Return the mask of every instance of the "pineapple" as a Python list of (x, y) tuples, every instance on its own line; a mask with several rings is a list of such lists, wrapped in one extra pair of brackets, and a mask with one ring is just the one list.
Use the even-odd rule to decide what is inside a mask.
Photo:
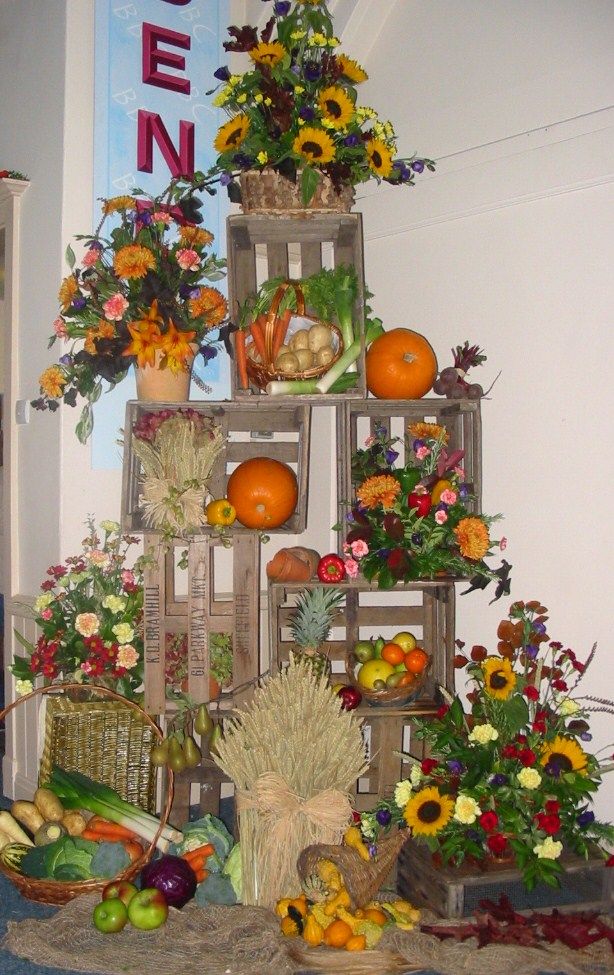
[(317, 676), (329, 675), (331, 671), (330, 659), (320, 648), (329, 635), (333, 620), (337, 613), (337, 608), (344, 595), (339, 589), (317, 586), (312, 589), (303, 590), (299, 596), (296, 608), (289, 621), (290, 630), (295, 644), (294, 653), (295, 658), (308, 661)]

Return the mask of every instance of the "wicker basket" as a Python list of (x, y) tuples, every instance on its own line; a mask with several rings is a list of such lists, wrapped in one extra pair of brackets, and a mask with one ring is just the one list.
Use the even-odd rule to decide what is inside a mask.
[(401, 687), (388, 688), (384, 690), (371, 690), (362, 686), (356, 679), (356, 670), (360, 665), (351, 648), (347, 648), (345, 660), (346, 672), (349, 683), (359, 691), (363, 699), (372, 707), (402, 707), (417, 699), (420, 695), (425, 685), (432, 663), (432, 659), (430, 655), (424, 670), (409, 684)]
[(315, 844), (304, 849), (298, 858), (297, 869), (302, 883), (315, 872), (318, 860), (325, 859), (332, 861), (338, 868), (352, 902), (352, 908), (362, 907), (373, 899), (393, 868), (402, 847), (409, 837), (409, 830), (396, 830), (377, 843), (377, 855), (368, 861), (363, 860), (354, 848), (338, 845)]
[[(65, 882), (53, 880), (31, 878), (9, 868), (0, 859), (0, 872), (8, 878), (22, 895), (29, 900), (55, 905), (62, 905), (83, 894), (98, 893), (110, 882), (110, 878)], [(138, 859), (132, 863), (114, 879), (127, 880), (134, 878), (152, 857), (162, 830), (168, 820), (173, 798), (173, 772), (169, 769), (166, 776), (167, 789), (165, 803), (160, 819), (160, 826), (152, 842)], [(88, 685), (88, 691), (109, 699), (133, 710), (142, 722), (150, 727), (155, 738), (162, 740), (163, 734), (146, 712), (135, 703), (102, 686)], [(18, 706), (37, 696), (50, 695), (50, 700), (54, 700), (55, 696), (71, 692), (83, 691), (83, 685), (75, 684), (64, 684), (38, 688), (7, 705), (0, 713), (0, 722)]]
[(329, 177), (321, 173), (315, 193), (307, 206), (302, 202), (300, 176), (293, 182), (271, 169), (262, 171), (248, 170), (240, 175), (241, 206), (244, 213), (265, 213), (271, 215), (298, 215), (308, 217), (311, 213), (334, 212), (345, 213), (351, 211), (354, 201), (354, 191), (352, 186), (343, 186), (340, 194), (336, 191)]
[[(343, 351), (343, 342), (340, 330), (330, 322), (322, 323), (320, 319), (305, 314), (305, 302), (302, 290), (297, 282), (287, 281), (280, 285), (276, 291), (266, 318), (264, 336), (266, 359), (262, 362), (256, 362), (253, 357), (256, 350), (252, 339), (246, 342), (247, 366), (248, 376), (261, 390), (272, 380), (298, 380), (320, 378), (339, 358)], [(330, 362), (295, 373), (284, 373), (274, 368), (273, 339), (276, 326), (279, 319), (279, 309), (283, 296), (289, 288), (293, 289), (296, 296), (297, 316), (314, 324), (326, 324), (332, 334), (335, 356)], [(293, 329), (291, 322), (288, 331), (288, 338), (300, 327)]]

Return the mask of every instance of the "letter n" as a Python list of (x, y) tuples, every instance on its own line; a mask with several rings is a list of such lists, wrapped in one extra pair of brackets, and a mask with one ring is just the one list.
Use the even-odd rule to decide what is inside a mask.
[(179, 123), (179, 152), (178, 154), (161, 119), (157, 113), (139, 110), (138, 115), (137, 171), (152, 173), (153, 169), (153, 144), (155, 140), (170, 171), (172, 177), (183, 176), (192, 176), (194, 172), (194, 123), (182, 119)]

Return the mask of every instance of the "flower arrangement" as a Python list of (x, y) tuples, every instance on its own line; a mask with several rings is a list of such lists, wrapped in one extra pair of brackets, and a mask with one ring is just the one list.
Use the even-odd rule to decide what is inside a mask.
[(101, 535), (90, 517), (87, 522), (88, 530), (81, 553), (67, 558), (63, 564), (50, 566), (34, 605), (36, 623), (41, 634), (34, 645), (15, 630), (15, 636), (28, 653), (26, 657), (15, 655), (11, 671), (16, 679), (16, 693), (24, 694), (32, 690), (34, 678), (41, 676), (49, 683), (56, 680), (103, 685), (131, 699), (138, 699), (143, 677), (143, 609), (142, 558), (129, 568), (127, 564), (127, 552), (138, 539), (122, 535), (118, 522), (106, 520), (100, 523)]
[[(404, 445), (406, 462), (401, 468), (394, 466), (400, 455), (396, 447), (400, 438), (388, 438), (381, 426), (352, 457), (352, 478), (355, 485), (355, 500), (347, 519), (349, 526), (344, 547), (346, 573), (353, 578), (361, 572), (368, 581), (376, 579), (380, 589), (390, 589), (399, 581), (426, 578), (439, 574), (477, 578), (482, 589), (492, 579), (499, 578), (497, 598), (508, 586), (507, 572), (490, 568), (485, 561), (494, 547), (505, 548), (506, 540), (492, 541), (489, 526), (500, 517), (471, 514), (466, 505), (472, 498), (461, 463), (464, 451), (447, 451), (449, 435), (445, 427), (432, 423), (417, 422), (410, 425)], [(337, 524), (335, 528), (340, 531), (348, 525)]]
[[(603, 774), (614, 768), (610, 755), (604, 761), (586, 751), (583, 744), (592, 740), (587, 719), (591, 710), (614, 714), (614, 703), (599, 698), (574, 696), (574, 691), (595, 654), (595, 645), (584, 664), (558, 641), (549, 641), (546, 610), (538, 601), (515, 602), (498, 628), (498, 653), (490, 655), (484, 646), (473, 646), (469, 656), (459, 652), (455, 666), (466, 668), (472, 688), (467, 696), (471, 709), (466, 713), (460, 698), (443, 693), (446, 701), (433, 719), (417, 721), (416, 736), (428, 742), (432, 757), (420, 762), (410, 757), (410, 776), (396, 785), (393, 797), (379, 803), (375, 811), (362, 814), (362, 831), (374, 843), (380, 831), (392, 824), (407, 826), (416, 840), (424, 842), (445, 861), (458, 864), (469, 858), (482, 862), (487, 856), (512, 858), (530, 890), (538, 881), (556, 886), (562, 871), (560, 857), (566, 847), (585, 857), (596, 844), (607, 859), (603, 845), (614, 844), (614, 826), (597, 822), (589, 805)], [(614, 865), (614, 856), (609, 856), (608, 866)]]
[(260, 35), (254, 26), (231, 26), (228, 31), (232, 39), (223, 45), (227, 52), (246, 52), (251, 62), (250, 69), (239, 75), (222, 66), (213, 74), (222, 84), (212, 103), (228, 112), (229, 120), (220, 128), (213, 143), (218, 155), (213, 171), (228, 188), (231, 199), (240, 199), (233, 179), (240, 171), (273, 169), (294, 182), (300, 174), (303, 203), (309, 204), (323, 175), (328, 176), (337, 192), (373, 178), (395, 184), (412, 184), (416, 175), (435, 168), (432, 160), (416, 156), (396, 159), (396, 140), (392, 122), (380, 120), (373, 109), (358, 103), (357, 87), (369, 77), (360, 64), (339, 51), (340, 42), (334, 35), (331, 17), (324, 0), (274, 0), (271, 16)]
[[(31, 404), (38, 409), (57, 409), (60, 400), (74, 407), (79, 396), (86, 400), (76, 431), (80, 441), (85, 442), (93, 429), (92, 405), (101, 395), (104, 380), (112, 388), (125, 377), (130, 365), (166, 367), (175, 373), (188, 370), (195, 352), (207, 361), (217, 354), (217, 330), (226, 321), (227, 301), (217, 289), (202, 283), (223, 278), (225, 261), (217, 258), (209, 249), (214, 239), (210, 232), (196, 225), (202, 221), (199, 211), (201, 203), (194, 199), (195, 186), (188, 179), (174, 179), (160, 196), (151, 196), (136, 188), (132, 194), (102, 200), (102, 218), (94, 234), (76, 237), (85, 242), (85, 252), (80, 266), (70, 245), (66, 251), (70, 274), (63, 279), (59, 293), (61, 311), (54, 323), (50, 346), (59, 338), (72, 343), (68, 352), (42, 373), (39, 380), (42, 396)], [(114, 224), (104, 237), (102, 231), (107, 219)]]
[(142, 495), (140, 503), (145, 523), (155, 531), (160, 531), (167, 538), (188, 536), (206, 523), (205, 502), (208, 492), (208, 481), (215, 461), (226, 441), (218, 424), (195, 409), (180, 409), (149, 411), (141, 414), (132, 429), (132, 448), (142, 467)]
[(3, 169), (4, 170), (0, 170), (0, 179), (6, 178), (24, 181), (28, 180), (27, 176), (19, 171)]

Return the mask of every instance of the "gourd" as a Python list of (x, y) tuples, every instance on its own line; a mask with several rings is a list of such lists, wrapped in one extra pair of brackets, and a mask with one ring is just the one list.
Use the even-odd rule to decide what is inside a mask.
[(346, 830), (343, 838), (345, 845), (351, 848), (354, 848), (362, 859), (368, 862), (370, 858), (368, 849), (362, 838), (362, 835), (358, 827), (352, 826)]
[(289, 466), (272, 458), (256, 457), (243, 462), (231, 473), (227, 486), (227, 499), (235, 509), (238, 521), (246, 527), (259, 530), (274, 529), (287, 521), (295, 509), (298, 498), (298, 486), (295, 474)]
[(322, 944), (324, 937), (324, 929), (310, 911), (305, 920), (303, 930), (303, 939), (314, 948)]
[(366, 384), (369, 391), (375, 396), (382, 399), (420, 399), (430, 390), (437, 375), (437, 361), (434, 351), (426, 338), (418, 333), (408, 329), (398, 328), (386, 332), (373, 341), (366, 354)]

